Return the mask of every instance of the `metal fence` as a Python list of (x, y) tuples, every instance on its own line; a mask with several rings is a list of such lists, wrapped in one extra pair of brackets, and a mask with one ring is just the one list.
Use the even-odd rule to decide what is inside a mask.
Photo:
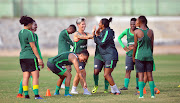
[(116, 16), (137, 15), (160, 16), (179, 16), (180, 14), (180, 0), (0, 0), (0, 17), (18, 17), (22, 15), (26, 15), (40, 17), (62, 17), (83, 16), (95, 16), (112, 15)]

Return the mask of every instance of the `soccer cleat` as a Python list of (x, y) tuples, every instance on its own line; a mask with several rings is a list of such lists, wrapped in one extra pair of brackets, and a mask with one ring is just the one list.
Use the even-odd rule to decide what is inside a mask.
[(105, 88), (104, 93), (109, 93), (107, 88), (106, 90)]
[(61, 88), (65, 89), (65, 84), (63, 82), (61, 85)]
[(96, 93), (98, 88), (98, 86), (94, 86), (93, 91), (92, 89), (92, 93)]
[(139, 99), (143, 99), (145, 97), (141, 96), (143, 97), (139, 97)]
[(85, 89), (83, 94), (86, 95), (93, 95), (86, 89)]
[(64, 96), (73, 96), (70, 94), (64, 94)]
[(151, 98), (155, 98), (155, 96), (151, 96)]
[(55, 91), (54, 95), (60, 95), (59, 91), (57, 94)]
[(119, 89), (121, 90), (128, 90), (128, 88), (124, 87), (122, 88)]
[(43, 98), (39, 96), (40, 97), (36, 97), (33, 99), (43, 99)]
[(180, 85), (178, 86), (179, 88), (180, 86)]
[(17, 98), (24, 98), (22, 94), (19, 93), (17, 96)]
[(155, 94), (159, 94), (161, 92), (156, 88), (154, 88), (154, 92)]
[(25, 95), (25, 99), (30, 99), (29, 95)]
[(119, 93), (115, 93), (115, 95), (120, 95), (121, 93), (120, 91)]
[(136, 87), (137, 91), (139, 88), (140, 87)]
[(78, 94), (78, 91), (75, 90), (71, 90), (71, 94)]

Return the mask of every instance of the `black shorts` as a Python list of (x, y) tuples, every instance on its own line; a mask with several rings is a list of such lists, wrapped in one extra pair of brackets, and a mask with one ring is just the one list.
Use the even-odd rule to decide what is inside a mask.
[(85, 69), (86, 63), (87, 62), (78, 62), (79, 64), (79, 69), (81, 70)]
[(141, 61), (137, 59), (135, 60), (136, 72), (152, 72), (153, 70), (153, 61)]
[(125, 62), (126, 66), (125, 69), (128, 70), (134, 70), (134, 63), (132, 57), (127, 55), (126, 53), (126, 64)]
[(94, 69), (101, 69), (101, 71), (104, 65), (105, 67), (105, 63), (102, 61), (96, 58), (94, 58)]
[(115, 68), (117, 63), (117, 60), (108, 60), (110, 61), (105, 61), (105, 68)]
[(56, 65), (51, 63), (48, 61), (47, 62), (47, 67), (54, 73), (58, 75), (64, 75), (64, 73), (65, 73), (67, 69), (65, 68), (66, 67), (60, 64)]
[(31, 72), (37, 70), (41, 71), (40, 70), (40, 68), (39, 67), (37, 58), (35, 59), (36, 58), (32, 59), (20, 59), (20, 63), (22, 71), (25, 72)]

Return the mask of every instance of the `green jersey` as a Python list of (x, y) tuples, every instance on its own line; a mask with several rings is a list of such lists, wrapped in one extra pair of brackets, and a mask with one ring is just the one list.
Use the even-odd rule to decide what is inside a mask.
[[(87, 39), (81, 39), (79, 40), (74, 42), (74, 51), (73, 49), (74, 53), (79, 53), (83, 50), (86, 50), (87, 48)], [(78, 31), (79, 35), (81, 35), (83, 34), (80, 34)], [(87, 34), (86, 33), (86, 35), (87, 35)]]
[[(22, 29), (19, 33), (19, 36), (18, 34), (21, 47), (20, 58), (21, 59), (32, 59), (36, 58), (36, 57), (33, 51), (32, 50), (32, 49), (29, 43), (31, 42), (35, 42), (35, 44), (37, 48), (38, 49), (39, 49), (38, 41), (38, 39), (37, 34), (33, 34), (30, 30), (26, 29)], [(41, 50), (38, 50), (40, 56), (42, 58), (40, 51)]]
[(96, 45), (95, 56), (94, 58), (98, 59), (102, 61), (103, 61), (103, 59), (101, 55), (99, 50), (98, 45)]
[(70, 45), (74, 46), (73, 45), (73, 43), (69, 36), (69, 35), (66, 29), (65, 29), (62, 31), (61, 32), (59, 36), (58, 47), (58, 54), (62, 53), (63, 52), (70, 51)]
[[(48, 59), (49, 62), (56, 65), (61, 64), (64, 66), (68, 65), (72, 65), (72, 61), (71, 63), (68, 59), (69, 54), (74, 52), (64, 52), (62, 53), (61, 53), (54, 57)], [(74, 53), (74, 55), (75, 55), (75, 54)]]
[[(133, 34), (130, 32), (130, 28), (129, 28), (125, 30), (119, 35), (118, 40), (122, 48), (123, 48), (126, 46), (123, 44), (121, 39), (126, 35), (127, 35), (127, 48), (129, 45), (133, 45), (134, 43), (134, 34)], [(133, 52), (133, 50), (129, 51), (125, 53), (129, 56), (132, 56)]]
[(153, 61), (153, 56), (152, 51), (151, 40), (148, 36), (147, 33), (149, 29), (145, 30), (142, 30), (140, 27), (140, 30), (144, 33), (144, 37), (140, 38), (138, 38), (138, 43), (137, 41), (138, 45), (135, 57), (135, 59), (137, 59), (141, 61)]

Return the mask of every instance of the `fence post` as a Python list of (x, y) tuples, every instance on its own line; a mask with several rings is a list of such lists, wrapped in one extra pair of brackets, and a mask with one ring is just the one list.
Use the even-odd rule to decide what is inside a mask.
[(158, 17), (159, 13), (159, 0), (156, 0), (156, 14)]
[(54, 9), (55, 17), (58, 17), (58, 0), (56, 0), (54, 1), (55, 5), (54, 3), (55, 7), (55, 11)]
[(20, 15), (23, 16), (23, 0), (20, 0)]

